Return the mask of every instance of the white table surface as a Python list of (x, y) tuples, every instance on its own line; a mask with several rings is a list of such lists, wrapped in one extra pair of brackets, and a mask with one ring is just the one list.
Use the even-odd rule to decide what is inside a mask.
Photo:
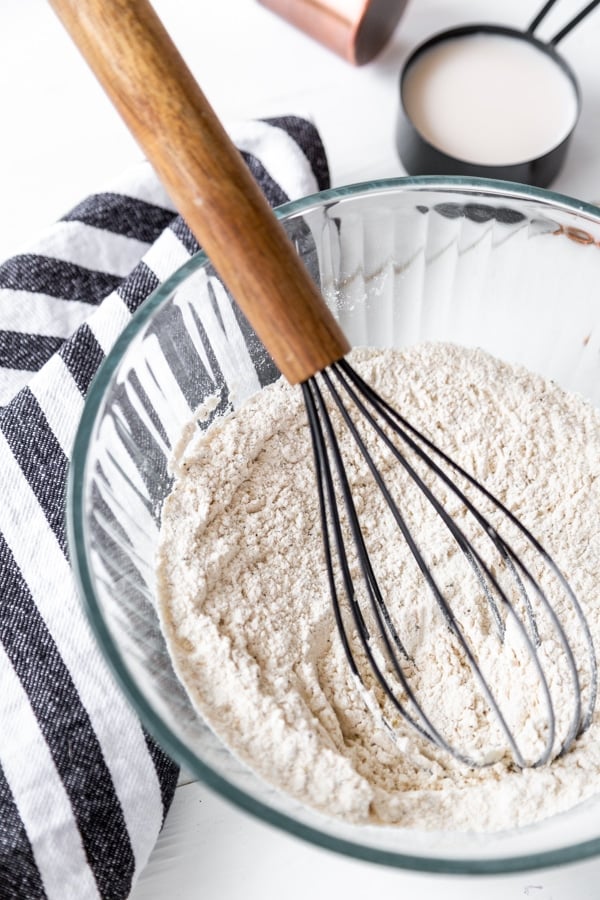
[[(326, 143), (333, 185), (404, 174), (394, 148), (398, 71), (411, 48), (434, 32), (456, 24), (485, 20), (525, 27), (542, 4), (525, 0), (412, 0), (391, 42), (373, 63), (356, 70), (251, 0), (154, 0), (157, 9), (222, 120), (286, 112), (311, 115)], [(133, 900), (217, 900), (271, 900), (329, 896), (355, 900), (366, 897), (462, 900), (518, 900), (589, 900), (600, 897), (600, 861), (590, 861), (552, 870), (494, 878), (433, 876), (379, 867), (337, 856), (277, 831), (226, 803), (203, 786), (182, 775), (168, 819), (152, 856), (132, 893)], [(99, 188), (142, 155), (43, 0), (2, 0), (0, 7), (0, 87), (2, 126), (0, 149), (0, 260), (27, 246), (39, 232), (87, 194)], [(565, 168), (552, 188), (588, 201), (600, 200), (600, 9), (561, 43), (561, 50), (578, 74), (585, 102)], [(539, 33), (542, 38), (552, 34), (586, 0), (562, 0)]]

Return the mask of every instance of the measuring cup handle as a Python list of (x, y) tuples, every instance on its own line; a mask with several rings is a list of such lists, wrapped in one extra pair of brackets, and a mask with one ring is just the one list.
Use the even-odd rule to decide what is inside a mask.
[[(550, 45), (555, 46), (598, 5), (600, 4), (600, 0), (592, 0), (586, 6), (554, 35), (548, 42)], [(532, 21), (527, 29), (527, 34), (533, 35), (536, 29), (556, 2), (556, 0), (548, 0)]]

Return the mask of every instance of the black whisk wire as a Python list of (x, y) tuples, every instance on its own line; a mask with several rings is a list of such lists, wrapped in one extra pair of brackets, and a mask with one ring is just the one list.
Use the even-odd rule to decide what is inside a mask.
[[(398, 525), (407, 544), (448, 625), (456, 636), (490, 706), (493, 710), (510, 745), (515, 761), (521, 766), (525, 764), (523, 757), (501, 711), (499, 705), (490, 689), (455, 617), (438, 586), (401, 514), (342, 401), (327, 372), (322, 372), (322, 377), (344, 420), (363, 456)], [(390, 618), (370, 563), (368, 552), (361, 533), (335, 432), (320, 392), (317, 385), (314, 390), (320, 399), (319, 408), (325, 424), (329, 443), (342, 489), (343, 498), (350, 520), (355, 544), (371, 602), (376, 601), (378, 606), (374, 611), (381, 627), (381, 613), (384, 609), (383, 618), (387, 624)], [(434, 505), (460, 543), (464, 545), (465, 538), (405, 458), (392, 447), (396, 457)], [(451, 746), (432, 725), (411, 690), (410, 699), (415, 705), (421, 718), (426, 720), (431, 739), (461, 761), (470, 765), (477, 764), (473, 758)], [(549, 755), (554, 735), (554, 722), (548, 689), (543, 672), (539, 670), (548, 704), (550, 725), (547, 744), (542, 761)], [(384, 691), (400, 712), (414, 724), (404, 709), (399, 707), (395, 693), (376, 665), (375, 673)], [(392, 657), (392, 650), (383, 628), (380, 633), (395, 671), (406, 690), (407, 683), (398, 660)], [(335, 510), (334, 518), (338, 519), (334, 496), (329, 508)], [(365, 412), (358, 400), (360, 412)], [(350, 643), (347, 639), (344, 646), (349, 647)]]
[[(506, 738), (515, 765), (541, 766), (552, 758), (556, 729), (556, 718), (549, 685), (535, 647), (540, 644), (536, 618), (525, 583), (532, 589), (554, 628), (564, 651), (575, 699), (570, 725), (555, 757), (566, 752), (580, 733), (590, 726), (597, 694), (597, 666), (591, 633), (580, 604), (557, 565), (525, 527), (490, 492), (424, 436), (370, 387), (346, 360), (341, 360), (319, 374), (328, 395), (356, 444), (449, 628), (457, 639), (486, 700)], [(375, 575), (355, 505), (336, 431), (316, 375), (302, 384), (313, 446), (326, 565), (336, 623), (349, 664), (371, 708), (374, 704), (354, 654), (337, 586), (334, 554), (338, 564), (351, 618), (363, 652), (380, 687), (397, 712), (423, 736), (470, 767), (488, 764), (451, 745), (434, 725), (415, 694), (402, 666), (411, 661), (396, 628)], [(526, 762), (513, 733), (446, 598), (441, 591), (346, 404), (351, 404), (392, 454), (441, 519), (468, 562), (486, 598), (501, 640), (505, 632), (500, 607), (514, 620), (533, 663), (547, 711), (546, 736), (543, 750), (534, 761)], [(516, 553), (452, 478), (432, 459), (427, 450), (470, 484), (520, 531), (558, 581), (569, 600), (585, 635), (589, 658), (588, 705), (582, 714), (581, 685), (573, 651), (562, 625), (544, 590)], [(385, 429), (382, 423), (439, 478), (467, 509), (497, 551), (513, 580), (526, 613), (527, 626), (521, 619), (512, 602), (485, 561)], [(402, 700), (377, 660), (372, 645), (373, 640), (360, 607), (352, 575), (339, 505), (336, 481), (375, 624), (377, 642), (400, 684)], [(390, 731), (395, 730), (381, 709), (381, 718)]]
[[(354, 536), (362, 550), (361, 560), (364, 564), (364, 576), (372, 606), (381, 631), (381, 635), (396, 675), (409, 699), (413, 703), (421, 721), (417, 721), (391, 689), (372, 651), (369, 632), (357, 602), (354, 584), (350, 571), (341, 522), (337, 509), (336, 491), (320, 415), (326, 408), (318, 384), (312, 378), (302, 385), (312, 438), (320, 506), (321, 524), (330, 589), (336, 623), (351, 670), (364, 692), (368, 690), (354, 657), (337, 590), (329, 530), (331, 528), (352, 617), (364, 651), (373, 673), (396, 709), (420, 734), (452, 753), (452, 748), (437, 731), (418, 702), (405, 676), (383, 623), (390, 618), (375, 579), (364, 544), (349, 485), (342, 464), (340, 469), (347, 510)], [(339, 447), (329, 418), (326, 414), (324, 422), (334, 455), (339, 454)], [(398, 639), (397, 649), (406, 657), (406, 652)], [(393, 729), (382, 714), (383, 723), (393, 732)]]
[[(511, 567), (521, 594), (528, 596), (514, 566), (518, 568), (538, 596), (561, 637), (573, 679), (579, 684), (574, 656), (566, 638), (563, 627), (545, 593), (521, 559), (450, 477), (413, 441), (404, 433), (403, 429), (410, 433), (489, 501), (523, 536), (556, 577), (569, 600), (584, 634), (590, 663), (590, 684), (588, 710), (581, 720), (582, 731), (589, 727), (595, 706), (598, 686), (597, 661), (592, 637), (587, 620), (580, 604), (570, 585), (556, 563), (535, 537), (511, 511), (505, 506), (483, 485), (413, 426), (393, 407), (384, 401), (358, 374), (344, 359), (335, 367), (346, 374), (390, 426), (415, 452), (465, 505), (487, 534), (506, 563)], [(535, 635), (537, 631), (530, 601), (526, 605), (526, 612), (533, 625)], [(363, 407), (363, 413), (368, 415)]]

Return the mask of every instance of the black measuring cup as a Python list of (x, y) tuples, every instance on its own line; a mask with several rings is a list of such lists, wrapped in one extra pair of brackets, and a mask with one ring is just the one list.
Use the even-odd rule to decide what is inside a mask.
[[(560, 41), (599, 4), (600, 0), (593, 0), (564, 26), (548, 41), (542, 41), (535, 36), (535, 31), (556, 1), (548, 0), (525, 31), (495, 24), (471, 24), (440, 32), (417, 47), (407, 60), (400, 75), (400, 107), (396, 131), (396, 144), (401, 161), (409, 175), (451, 175), (474, 176), (513, 181), (544, 187), (550, 184), (562, 167), (573, 132), (578, 121), (581, 107), (581, 96), (577, 80), (571, 68), (555, 48)], [(532, 155), (526, 154), (525, 158), (494, 159), (491, 163), (474, 157), (468, 152), (457, 153), (445, 144), (445, 140), (418, 120), (418, 93), (411, 89), (419, 76), (426, 86), (425, 66), (435, 66), (436, 54), (441, 59), (440, 53), (459, 52), (468, 45), (456, 43), (479, 36), (492, 36), (520, 44), (511, 44), (512, 51), (540, 53), (544, 55), (543, 60), (535, 56), (536, 65), (550, 63), (553, 68), (548, 70), (559, 88), (572, 94), (572, 109), (565, 115), (571, 119), (560, 135)], [(508, 120), (496, 122), (498, 128), (511, 129), (516, 125)], [(458, 142), (463, 144), (469, 140), (462, 129)], [(465, 102), (464, 96), (454, 98), (457, 105)], [(478, 121), (472, 126), (485, 128), (487, 123)], [(478, 89), (485, 91), (485, 83), (478, 83)], [(444, 114), (449, 110), (444, 105)]]

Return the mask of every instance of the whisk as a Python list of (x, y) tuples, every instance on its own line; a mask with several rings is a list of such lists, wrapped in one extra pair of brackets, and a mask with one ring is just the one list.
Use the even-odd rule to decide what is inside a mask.
[[(49, 0), (149, 158), (173, 200), (288, 382), (301, 385), (313, 446), (326, 569), (337, 627), (352, 675), (366, 703), (394, 738), (407, 726), (425, 743), (447, 752), (466, 765), (479, 767), (505, 756), (516, 766), (539, 766), (566, 752), (592, 722), (597, 692), (597, 664), (591, 632), (581, 605), (556, 563), (515, 515), (388, 403), (361, 377), (345, 357), (351, 349), (335, 318), (147, 0)], [(458, 661), (463, 685), (468, 670), (479, 738), (457, 740), (452, 721), (441, 727), (419, 693), (415, 671), (419, 665), (398, 624), (371, 551), (352, 488), (339, 430), (351, 438), (354, 453), (368, 473), (385, 514), (390, 517), (409, 564), (419, 571), (423, 590), (404, 605), (419, 605), (426, 595), (438, 613), (441, 643), (451, 636), (452, 658)], [(499, 658), (508, 646), (509, 678), (522, 669), (527, 675), (522, 692), (536, 693), (534, 739), (523, 749), (519, 721), (511, 712), (511, 691), (492, 682), (496, 665), (483, 664), (474, 635), (497, 640)], [(414, 518), (430, 529), (433, 517), (444, 527), (443, 547), (432, 553), (423, 549)], [(438, 557), (462, 560), (463, 591), (447, 589)], [(404, 479), (401, 491), (387, 474), (390, 458)], [(468, 622), (471, 608), (479, 624), (475, 633)]]
[[(566, 752), (591, 722), (597, 695), (597, 667), (592, 635), (579, 602), (557, 565), (527, 528), (495, 497), (372, 389), (344, 358), (302, 384), (314, 450), (325, 557), (337, 625), (352, 672), (364, 689), (364, 680), (351, 635), (352, 625), (361, 649), (388, 705), (420, 734), (471, 767), (493, 763), (506, 752), (517, 766), (539, 766)], [(393, 621), (374, 566), (354, 500), (332, 412), (351, 434), (356, 452), (361, 455), (409, 553), (421, 573), (423, 590), (430, 592), (444, 625), (455, 638), (464, 663), (468, 666), (506, 744), (496, 738), (498, 753), (488, 746), (474, 756), (450, 743), (432, 722), (405, 672), (412, 662)], [(489, 611), (491, 624), (500, 645), (504, 644), (509, 623), (516, 629), (534, 672), (545, 717), (537, 751), (531, 746), (526, 757), (493, 687), (483, 673), (476, 650), (465, 634), (455, 603), (450, 602), (417, 538), (414, 523), (407, 522), (406, 496), (397, 501), (369, 446), (369, 431), (386, 449), (445, 528), (446, 543), (455, 546), (466, 568), (461, 570), (463, 593), (471, 593), (480, 609)], [(549, 635), (555, 641), (563, 671), (558, 690), (550, 685), (538, 651)], [(459, 502), (462, 527), (448, 511), (448, 494)], [(557, 610), (564, 616), (570, 611), (575, 628), (566, 629)], [(561, 703), (562, 730), (558, 737), (556, 704)], [(519, 554), (499, 531), (519, 541)], [(351, 573), (351, 558), (357, 558), (356, 574)], [(581, 679), (586, 681), (584, 703)]]

